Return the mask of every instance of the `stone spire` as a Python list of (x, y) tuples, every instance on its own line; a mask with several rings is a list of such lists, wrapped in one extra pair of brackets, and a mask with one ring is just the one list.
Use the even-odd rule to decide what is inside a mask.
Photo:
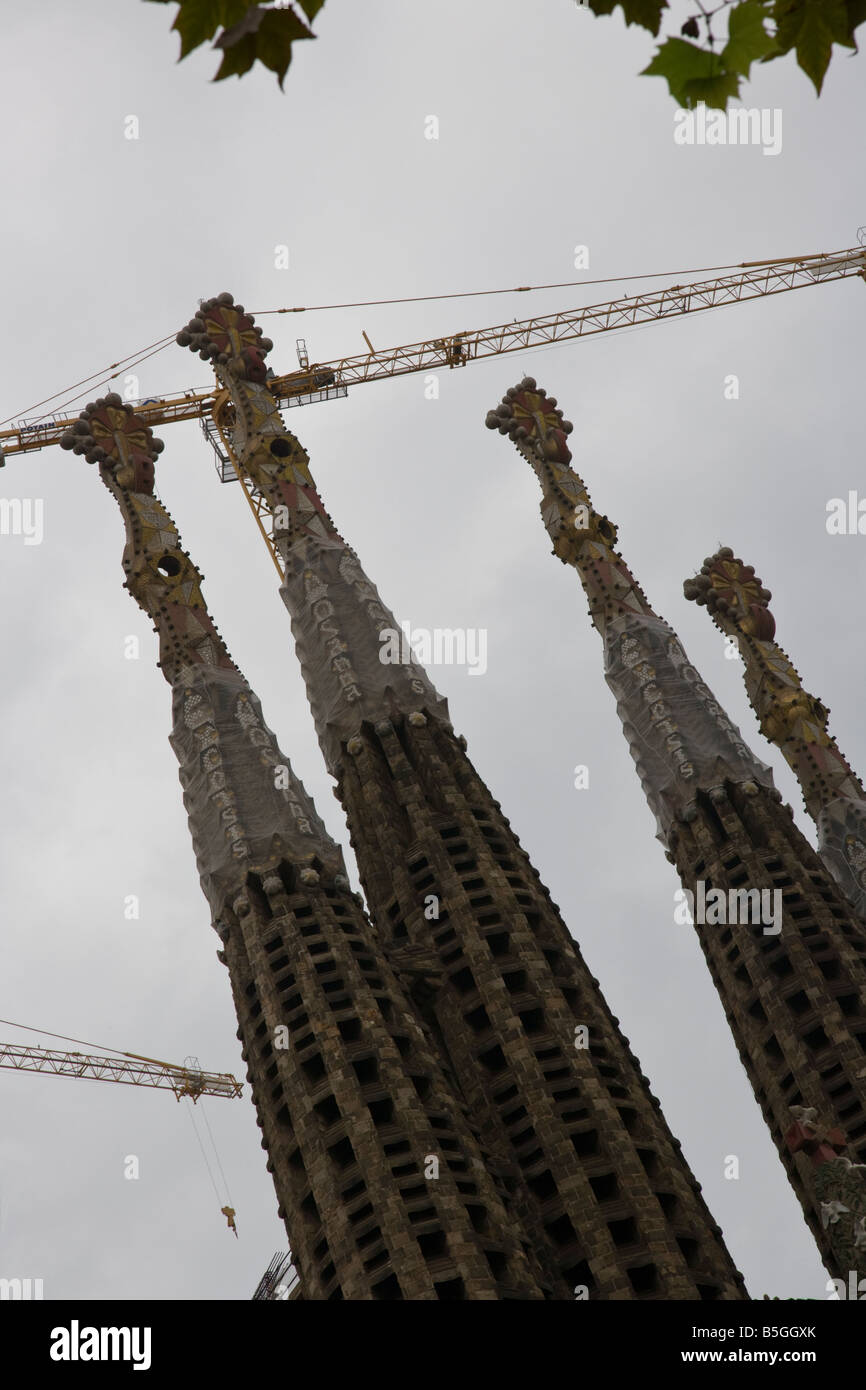
[(223, 948), (217, 954), (228, 968), (253, 1101), (305, 1299), (540, 1299), (544, 1295), (526, 1233), (507, 1211), (508, 1191), (487, 1172), (487, 1156), (462, 1103), (446, 1079), (423, 1025), (401, 987), (345, 874), (342, 856), (264, 721), (259, 702), (230, 657), (204, 606), (200, 575), (182, 547), (172, 519), (153, 493), (155, 460), (162, 446), (132, 409), (113, 393), (87, 408), (63, 443), (99, 466), (101, 477), (121, 508), (128, 536), (123, 558), (126, 586), (154, 623), (160, 639), (160, 665), (172, 689), (174, 746), (202, 883)]
[(388, 960), (404, 982), (437, 1042), (442, 1061), (479, 1123), (492, 1164), (508, 1186), (515, 1210), (547, 1275), (545, 1294), (558, 1299), (740, 1299), (744, 1287), (637, 1061), (528, 857), (450, 726), (443, 700), (409, 652), (397, 665), (384, 662), (382, 636), (397, 625), (328, 515), (311, 479), (308, 457), (283, 425), (263, 381), (265, 344), (240, 306), (223, 296), (205, 303), (178, 340), (211, 360), (230, 397), (215, 411), (232, 451), (269, 506), (286, 576), (283, 590), (323, 751), (337, 782), (368, 903)]
[(754, 757), (687, 657), (673, 629), (656, 614), (616, 547), (617, 527), (593, 508), (585, 483), (573, 470), (566, 438), (573, 428), (549, 396), (527, 377), (487, 417), (487, 426), (509, 436), (536, 473), (542, 488), (541, 515), (553, 543), (553, 553), (577, 570), (589, 603), (589, 616), (604, 642), (604, 668), (648, 802), (656, 817), (659, 837), (666, 845), (673, 824), (693, 816), (696, 796), (731, 782), (740, 785), (747, 795), (756, 795), (759, 785), (772, 792), (772, 771)]
[(859, 915), (866, 921), (866, 790), (828, 731), (829, 709), (803, 689), (800, 677), (787, 655), (775, 641), (775, 620), (768, 606), (772, 596), (751, 568), (735, 557), (731, 548), (723, 547), (705, 561), (697, 577), (684, 582), (684, 596), (706, 607), (718, 628), (738, 642), (748, 696), (763, 735), (780, 749), (800, 783), (806, 809), (818, 827), (819, 853), (842, 890)]
[[(616, 549), (616, 528), (592, 507), (586, 487), (572, 468), (567, 439), (570, 429), (555, 401), (527, 377), (487, 416), (487, 425), (510, 437), (537, 473), (543, 491), (542, 515), (559, 558), (576, 569), (589, 601), (590, 617), (604, 640), (605, 670), (648, 801), (655, 812), (661, 839), (680, 876), (684, 901), (672, 921), (693, 920), (752, 1087), (828, 1269), (845, 1279), (851, 1267), (840, 1263), (855, 1246), (835, 1240), (825, 1218), (828, 1187), (836, 1177), (811, 1160), (805, 1145), (791, 1141), (792, 1108), (813, 1111), (834, 1134), (849, 1164), (866, 1158), (866, 940), (860, 922), (774, 790), (770, 771), (756, 759), (685, 655), (673, 630), (656, 615)], [(866, 1247), (857, 1246), (857, 1268), (866, 1271)]]
[(402, 663), (382, 661), (388, 647), (379, 636), (400, 633), (394, 615), (385, 607), (354, 552), (339, 535), (315, 487), (305, 449), (286, 431), (267, 384), (264, 357), (273, 345), (228, 293), (202, 302), (199, 313), (178, 336), (178, 342), (210, 361), (231, 402), (221, 417), (244, 470), (265, 499), (273, 519), (273, 537), (286, 571), (281, 594), (291, 616), (297, 651), (307, 685), (319, 739), (331, 773), (335, 771), (342, 748), (364, 720), (385, 717), (390, 711), (424, 710), (450, 728), (446, 701), (435, 691), (425, 671), (408, 651)]

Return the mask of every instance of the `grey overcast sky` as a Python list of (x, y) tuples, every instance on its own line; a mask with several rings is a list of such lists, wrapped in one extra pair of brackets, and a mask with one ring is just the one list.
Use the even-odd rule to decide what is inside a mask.
[[(662, 80), (636, 76), (653, 52), (650, 35), (562, 0), (328, 1), (316, 22), (318, 42), (300, 44), (282, 95), (270, 72), (212, 85), (216, 56), (204, 49), (178, 66), (172, 7), (126, 0), (46, 0), (4, 8), (0, 79), (4, 343), (1, 415), (21, 417), (33, 403), (183, 326), (202, 298), (227, 289), (253, 310), (690, 269), (850, 247), (866, 214), (861, 185), (866, 56), (835, 56), (820, 100), (790, 59), (756, 68), (743, 103), (782, 112), (782, 150), (676, 145), (673, 103)], [(682, 599), (682, 583), (720, 543), (732, 545), (773, 590), (779, 637), (810, 689), (831, 706), (831, 727), (855, 768), (866, 770), (862, 625), (866, 536), (826, 534), (827, 500), (866, 488), (862, 463), (864, 284), (853, 280), (441, 373), (439, 399), (427, 399), (423, 375), (382, 382), (291, 414), (327, 506), (396, 615), (416, 627), (486, 628), (489, 670), (431, 669), (472, 756), (552, 892), (653, 1084), (753, 1295), (824, 1298), (827, 1278), (745, 1078), (692, 927), (674, 925), (675, 870), (665, 861), (615, 713), (577, 577), (551, 556), (535, 480), (510, 443), (483, 428), (485, 414), (524, 373), (533, 373), (576, 424), (571, 447), (596, 504), (620, 525), (620, 547), (641, 583), (813, 835), (792, 776), (757, 732), (735, 663), (705, 613)], [(149, 624), (121, 586), (122, 523), (114, 502), (85, 461), (55, 448), (6, 461), (0, 496), (44, 501), (42, 544), (0, 535), (2, 685), (1, 1016), (92, 1042), (244, 1075), (229, 988), (196, 873), (169, 736), (170, 702)], [(43, 1278), (45, 1298), (247, 1299), (284, 1235), (249, 1099), (204, 1102), (240, 1227), (237, 1242), (227, 1231), (189, 1118), (169, 1093), (0, 1070), (0, 1276)], [(274, 573), (237, 486), (220, 486), (197, 423), (165, 427), (156, 484), (199, 568), (212, 615), (334, 836), (348, 847), (345, 825), (322, 763)], [(292, 370), (301, 333), (314, 360), (391, 345), (638, 291), (639, 284), (264, 318), (277, 369)], [(206, 366), (173, 344), (138, 368), (141, 397), (208, 383)], [(0, 1024), (0, 1039), (52, 1044)], [(589, 790), (573, 787), (577, 763), (590, 768)], [(140, 638), (140, 660), (124, 659), (127, 636)], [(589, 269), (575, 270), (575, 246), (589, 247)], [(128, 895), (140, 898), (140, 920), (123, 916)], [(739, 377), (739, 399), (724, 399), (727, 375)], [(138, 1156), (140, 1178), (124, 1179), (128, 1155)], [(439, 139), (424, 138), (427, 116), (439, 117)], [(723, 1177), (728, 1155), (739, 1158), (739, 1179)]]

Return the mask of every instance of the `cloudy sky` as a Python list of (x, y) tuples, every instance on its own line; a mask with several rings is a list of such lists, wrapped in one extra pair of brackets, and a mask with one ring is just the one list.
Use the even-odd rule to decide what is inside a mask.
[[(673, 271), (847, 248), (866, 217), (855, 175), (862, 162), (866, 57), (835, 57), (820, 101), (790, 59), (756, 69), (745, 104), (782, 112), (782, 150), (676, 145), (673, 103), (662, 80), (636, 76), (653, 51), (649, 34), (584, 12), (571, 0), (328, 1), (317, 22), (319, 41), (300, 46), (283, 94), (264, 69), (214, 86), (215, 57), (206, 50), (177, 65), (170, 7), (133, 0), (47, 0), (5, 12), (2, 56), (4, 369), (0, 415), (8, 418), (184, 325), (201, 298), (229, 289), (253, 311)], [(827, 500), (866, 488), (862, 465), (864, 285), (853, 280), (443, 373), (435, 400), (419, 375), (374, 384), (291, 414), (328, 507), (397, 617), (415, 626), (487, 629), (487, 674), (441, 666), (431, 672), (479, 768), (550, 888), (653, 1084), (753, 1296), (825, 1297), (826, 1276), (743, 1073), (692, 928), (674, 925), (675, 874), (658, 843), (601, 670), (601, 652), (576, 575), (551, 556), (530, 468), (483, 420), (506, 388), (531, 371), (576, 424), (571, 447), (597, 506), (619, 524), (621, 549), (647, 592), (810, 829), (792, 776), (756, 731), (737, 668), (705, 613), (682, 600), (682, 583), (720, 543), (733, 546), (773, 590), (778, 633), (855, 767), (866, 770), (862, 714), (864, 537), (826, 534)], [(46, 1032), (244, 1075), (228, 985), (197, 878), (169, 736), (170, 704), (148, 622), (121, 587), (122, 524), (114, 502), (83, 459), (51, 449), (7, 459), (0, 496), (44, 503), (42, 544), (0, 534), (2, 697), (0, 1016), (47, 1031), (29, 1035), (0, 1024), (0, 1040), (52, 1044)], [(241, 1233), (229, 1235), (190, 1121), (170, 1093), (0, 1071), (0, 1276), (44, 1279), (45, 1298), (246, 1299), (284, 1237), (249, 1098), (204, 1102)], [(197, 423), (168, 426), (157, 486), (201, 570), (211, 613), (335, 838), (348, 839), (323, 767), (273, 570), (237, 486), (220, 486)], [(313, 361), (388, 346), (639, 291), (638, 283), (262, 319), (278, 371), (295, 367), (295, 337), (305, 335)], [(144, 397), (209, 383), (205, 365), (173, 344), (114, 385)], [(589, 766), (590, 789), (573, 788), (576, 763)], [(739, 1180), (724, 1179), (726, 1156), (739, 1157)], [(575, 270), (575, 246), (589, 247), (589, 269)], [(140, 638), (140, 660), (124, 658), (127, 637)], [(123, 1178), (128, 1155), (139, 1158), (139, 1180)], [(127, 896), (140, 899), (140, 919), (125, 920)], [(728, 375), (739, 377), (739, 400), (723, 396)], [(439, 139), (424, 138), (429, 115), (439, 118)]]

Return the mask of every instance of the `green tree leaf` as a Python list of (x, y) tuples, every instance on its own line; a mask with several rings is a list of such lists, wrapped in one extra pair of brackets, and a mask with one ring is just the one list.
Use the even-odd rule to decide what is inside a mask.
[[(249, 7), (249, 0), (179, 0), (179, 7), (172, 28), (181, 38), (181, 51), (179, 56), (181, 60), (197, 47), (213, 37), (219, 27), (233, 24), (241, 18)], [(157, 3), (168, 3), (170, 0), (156, 0)]]
[(257, 55), (256, 34), (247, 34), (238, 41), (225, 49), (220, 67), (214, 77), (213, 81), (220, 81), (232, 75), (241, 76), (253, 66)]
[(834, 41), (851, 47), (852, 32), (845, 0), (776, 0), (774, 15), (777, 25), (777, 45), (779, 53), (786, 53), (795, 48), (799, 65), (812, 81), (819, 96), (831, 55)]
[[(221, 64), (213, 80), (219, 81), (233, 75), (240, 76), (247, 72), (257, 60), (276, 73), (281, 87), (291, 59), (291, 44), (298, 40), (316, 37), (294, 8), (269, 9), (246, 0), (177, 0), (178, 10), (173, 26), (181, 38), (180, 60), (223, 29), (213, 45), (223, 51)], [(322, 8), (325, 0), (298, 0), (304, 12), (310, 18)], [(172, 0), (150, 0), (154, 3), (170, 3)]]
[(851, 40), (851, 47), (857, 48), (856, 40), (854, 38), (854, 29), (866, 21), (866, 0), (846, 0), (846, 6), (848, 13), (849, 32)]
[(770, 54), (778, 51), (774, 38), (766, 32), (764, 25), (770, 14), (770, 7), (761, 0), (744, 0), (730, 12), (728, 40), (720, 56), (725, 68), (748, 78), (752, 63), (766, 58)]
[(739, 79), (737, 73), (727, 70), (719, 56), (709, 52), (681, 38), (668, 38), (659, 48), (651, 63), (642, 71), (646, 75), (656, 75), (666, 78), (671, 94), (681, 106), (692, 107), (701, 99), (710, 107), (724, 108), (729, 97), (739, 96)]
[(292, 57), (292, 44), (296, 41), (316, 37), (299, 17), (290, 10), (265, 11), (257, 35), (257, 56), (264, 65), (276, 73), (281, 88)]
[(588, 0), (588, 6), (596, 16), (610, 16), (616, 7), (620, 4), (627, 25), (637, 24), (647, 29), (655, 36), (659, 33), (662, 14), (668, 7), (668, 0)]
[(184, 58), (194, 49), (214, 36), (217, 30), (224, 21), (218, 11), (220, 7), (211, 0), (186, 0), (185, 4), (180, 5), (172, 27), (179, 33), (181, 41), (180, 60)]
[(684, 84), (681, 104), (692, 109), (702, 100), (709, 108), (725, 110), (729, 99), (738, 97), (740, 81), (739, 75), (720, 66), (719, 70), (711, 77), (693, 80)]

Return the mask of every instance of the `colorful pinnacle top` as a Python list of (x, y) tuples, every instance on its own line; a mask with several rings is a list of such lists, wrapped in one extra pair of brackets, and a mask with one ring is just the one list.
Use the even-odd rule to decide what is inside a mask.
[(232, 294), (224, 292), (213, 298), (202, 301), (198, 312), (176, 336), (176, 341), (182, 346), (187, 346), (204, 360), (227, 367), (236, 375), (258, 383), (263, 383), (266, 376), (265, 356), (273, 347), (273, 342), (264, 336), (251, 315), (245, 312), (243, 305), (235, 304)]
[(771, 642), (775, 634), (775, 620), (768, 607), (772, 595), (762, 584), (752, 567), (735, 558), (730, 548), (723, 547), (714, 556), (707, 558), (697, 579), (685, 581), (684, 591), (687, 598), (707, 607), (723, 631), (734, 630), (764, 642)]
[(835, 878), (862, 917), (866, 915), (866, 791), (827, 729), (829, 712), (822, 702), (806, 692), (790, 659), (775, 641), (775, 621), (767, 606), (772, 596), (750, 566), (744, 564), (729, 547), (723, 547), (705, 561), (699, 574), (683, 583), (686, 598), (706, 607), (716, 625), (727, 635), (738, 639), (747, 691), (764, 737), (779, 747), (800, 782), (806, 809), (818, 825), (820, 852)]
[(116, 392), (87, 404), (72, 428), (60, 438), (61, 447), (86, 458), (86, 462), (109, 465), (119, 485), (132, 491), (153, 494), (155, 460), (164, 448), (163, 440), (154, 437), (152, 430)]
[(556, 398), (548, 397), (532, 377), (527, 377), (506, 393), (498, 407), (486, 416), (487, 427), (509, 436), (536, 472), (542, 488), (541, 516), (551, 537), (555, 555), (578, 570), (589, 600), (591, 619), (603, 636), (608, 621), (631, 612), (655, 616), (644, 594), (615, 548), (617, 529), (606, 517), (594, 511), (586, 486), (570, 465), (572, 457), (566, 440), (573, 427), (558, 408)]
[(273, 538), (285, 564), (286, 547), (300, 536), (341, 540), (317, 492), (309, 468), (309, 457), (297, 439), (286, 428), (266, 381), (265, 355), (274, 347), (271, 339), (263, 338), (251, 315), (226, 292), (202, 303), (199, 312), (177, 336), (177, 342), (211, 362), (225, 394), (215, 407), (215, 419), (243, 470), (261, 494), (273, 518)]

